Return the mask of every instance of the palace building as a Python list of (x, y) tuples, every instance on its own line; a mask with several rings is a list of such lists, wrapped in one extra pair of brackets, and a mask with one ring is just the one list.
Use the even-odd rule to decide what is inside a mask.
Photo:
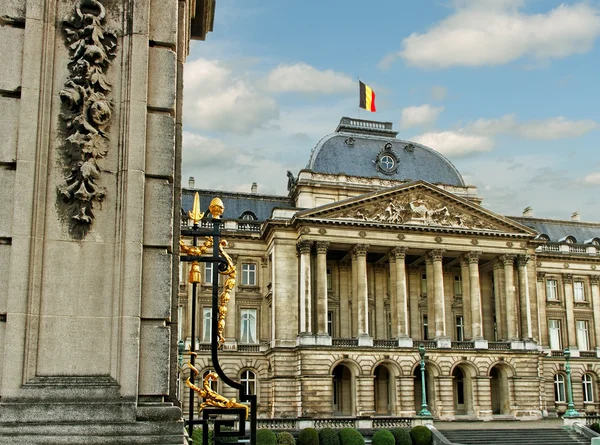
[[(534, 218), (529, 208), (519, 217), (499, 215), (483, 207), (476, 188), (467, 184), (452, 163), (434, 149), (398, 138), (390, 123), (342, 118), (335, 132), (321, 139), (312, 151), (306, 167), (295, 175), (288, 171), (288, 196), (261, 195), (254, 186), (250, 194), (183, 188), (182, 211), (191, 210), (194, 192), (199, 191), (202, 210), (218, 195), (225, 206), (223, 233), (237, 267), (237, 284), (231, 296), (225, 330), (226, 343), (219, 359), (226, 373), (257, 395), (260, 418), (367, 416), (412, 417), (421, 409), (420, 345), (426, 348), (426, 393), (430, 411), (441, 420), (470, 419), (538, 419), (562, 414), (567, 407), (567, 376), (563, 349), (569, 347), (574, 405), (581, 414), (600, 411), (600, 223), (580, 222), (577, 214), (567, 221)], [(211, 265), (205, 263), (197, 303), (197, 366), (204, 374), (210, 370)], [(181, 266), (179, 302), (180, 337), (190, 344), (191, 286), (187, 285), (186, 265)], [(237, 396), (218, 386), (225, 396)]]

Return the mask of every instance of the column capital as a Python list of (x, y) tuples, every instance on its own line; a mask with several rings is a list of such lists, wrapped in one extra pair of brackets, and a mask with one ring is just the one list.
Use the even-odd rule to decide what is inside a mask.
[(352, 249), (352, 257), (366, 256), (368, 250), (370, 246), (371, 245), (365, 244), (356, 244)]
[(545, 279), (546, 273), (544, 272), (537, 272), (537, 281), (539, 282), (543, 282)]
[(514, 262), (516, 255), (512, 254), (506, 254), (499, 257), (498, 258), (501, 263), (505, 266), (510, 266), (514, 265)]
[(589, 278), (591, 286), (592, 285), (600, 285), (600, 276), (596, 275), (593, 275)]
[(405, 259), (407, 251), (408, 251), (408, 247), (403, 246), (399, 246), (394, 248), (390, 251), (396, 260), (401, 259)]
[(342, 261), (344, 262), (339, 262), (338, 266), (341, 272), (342, 271), (347, 271), (349, 269), (349, 265), (348, 261)]
[(563, 278), (564, 283), (571, 284), (572, 284), (573, 280), (573, 274), (565, 274), (564, 273)]
[(427, 257), (431, 259), (433, 261), (440, 261), (443, 259), (443, 255), (445, 251), (444, 249), (435, 249), (428, 252), (427, 253)]
[(497, 258), (494, 258), (492, 263), (493, 267), (493, 270), (499, 270), (504, 268), (504, 265), (502, 261), (501, 261), (499, 257), (495, 257)]
[(470, 264), (478, 264), (480, 258), (483, 252), (479, 251), (469, 251), (464, 255), (467, 260)]
[(526, 266), (530, 259), (530, 256), (528, 255), (518, 255), (517, 258), (517, 263), (519, 267)]
[(297, 250), (302, 254), (309, 253), (311, 252), (312, 244), (314, 242), (307, 240), (302, 240), (297, 243)]
[(316, 250), (317, 254), (326, 254), (329, 247), (330, 243), (329, 241), (316, 241), (315, 246), (316, 244)]
[(262, 268), (266, 268), (268, 265), (268, 258), (266, 256), (262, 256), (264, 257), (261, 257), (261, 266)]

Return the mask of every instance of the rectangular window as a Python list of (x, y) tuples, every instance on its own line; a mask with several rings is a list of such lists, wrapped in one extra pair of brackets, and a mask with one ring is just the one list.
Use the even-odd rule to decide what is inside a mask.
[(428, 340), (428, 317), (427, 315), (423, 315), (422, 317), (423, 323), (422, 321), (423, 331), (423, 340)]
[(327, 268), (326, 270), (327, 278), (327, 288), (330, 292), (333, 288), (332, 285), (332, 270), (331, 268)]
[(556, 374), (554, 379), (555, 401), (556, 402), (560, 403), (564, 403), (566, 401), (565, 396), (565, 387), (564, 376), (561, 374)]
[(456, 341), (464, 341), (464, 324), (463, 317), (462, 315), (460, 316), (456, 316)]
[(213, 263), (212, 263), (206, 262), (208, 263), (203, 263), (205, 264), (204, 279), (204, 283), (208, 284), (212, 284), (213, 280)]
[(202, 338), (201, 343), (211, 343), (212, 313), (212, 308), (208, 307), (203, 307), (203, 321)]
[(593, 403), (594, 401), (593, 380), (591, 374), (585, 374), (582, 378), (583, 399), (584, 403)]
[(333, 337), (333, 331), (334, 333), (333, 325), (333, 321), (334, 315), (332, 311), (328, 311), (327, 316), (327, 331), (329, 336)]
[(582, 281), (575, 281), (574, 284), (574, 300), (580, 302), (586, 301), (584, 290), (584, 282)]
[(589, 349), (588, 322), (583, 320), (576, 320), (577, 341), (578, 347), (580, 351), (588, 351)]
[(257, 309), (241, 309), (241, 320), (240, 327), (241, 333), (240, 338), (240, 342), (244, 344), (253, 344), (257, 343), (257, 335), (256, 337), (257, 327), (256, 325), (257, 321)]
[(548, 279), (546, 282), (546, 292), (547, 300), (558, 300), (557, 285), (557, 281), (554, 279)]
[(560, 320), (550, 319), (548, 322), (549, 337), (550, 345), (551, 350), (561, 350), (562, 348), (561, 336), (560, 327)]
[(454, 295), (457, 296), (462, 296), (462, 279), (460, 275), (455, 275), (454, 278)]
[(242, 280), (241, 285), (256, 286), (256, 263), (242, 263)]
[(427, 294), (427, 277), (426, 273), (422, 273), (421, 278), (421, 294), (422, 296), (426, 296)]

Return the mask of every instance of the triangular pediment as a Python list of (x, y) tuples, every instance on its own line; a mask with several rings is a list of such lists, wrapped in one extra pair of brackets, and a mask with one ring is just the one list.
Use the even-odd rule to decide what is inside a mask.
[(467, 200), (424, 181), (419, 181), (414, 183), (374, 192), (316, 208), (299, 212), (295, 217), (304, 220), (328, 220), (338, 222), (355, 222), (401, 226), (417, 226), (486, 231), (535, 235), (531, 229), (481, 207)]

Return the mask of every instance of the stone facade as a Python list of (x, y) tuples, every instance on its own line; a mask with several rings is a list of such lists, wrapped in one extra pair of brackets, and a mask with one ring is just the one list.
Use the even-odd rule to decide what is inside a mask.
[(191, 37), (203, 39), (212, 26), (214, 1), (160, 0), (137, 1), (129, 0), (9, 0), (0, 2), (0, 102), (2, 107), (0, 153), (0, 322), (0, 443), (125, 443), (182, 444), (183, 426), (176, 394), (176, 316), (177, 281), (179, 212), (174, 203), (180, 200), (180, 176), (182, 108), (182, 72)]
[[(203, 205), (216, 195), (225, 200), (224, 233), (238, 268), (238, 281), (226, 321), (226, 343), (220, 357), (225, 373), (244, 382), (258, 395), (259, 417), (415, 416), (422, 406), (418, 346), (426, 347), (426, 381), (429, 409), (442, 420), (511, 418), (534, 419), (560, 414), (567, 407), (563, 348), (570, 347), (575, 407), (582, 412), (599, 412), (600, 296), (600, 224), (501, 216), (481, 207), (475, 188), (462, 184), (459, 176), (452, 185), (419, 180), (383, 179), (367, 172), (361, 176), (324, 173), (307, 168), (291, 178), (287, 206), (278, 205), (275, 197), (255, 194), (227, 193), (199, 190)], [(210, 371), (208, 321), (211, 283), (200, 285), (197, 316), (199, 349), (197, 368)], [(189, 344), (191, 296), (184, 265), (181, 271), (180, 313), (183, 337)], [(345, 129), (341, 137), (354, 140), (347, 150), (368, 149), (362, 140), (387, 142), (390, 136), (369, 135), (369, 121), (357, 132)], [(577, 239), (574, 243), (540, 230), (541, 226), (569, 231)], [(268, 218), (248, 219), (242, 215), (263, 215), (266, 202), (273, 202)], [(194, 189), (184, 189), (184, 207), (187, 211)], [(228, 388), (219, 388), (225, 396), (236, 397)], [(239, 213), (228, 213), (228, 205)], [(549, 297), (546, 289), (556, 289)]]

